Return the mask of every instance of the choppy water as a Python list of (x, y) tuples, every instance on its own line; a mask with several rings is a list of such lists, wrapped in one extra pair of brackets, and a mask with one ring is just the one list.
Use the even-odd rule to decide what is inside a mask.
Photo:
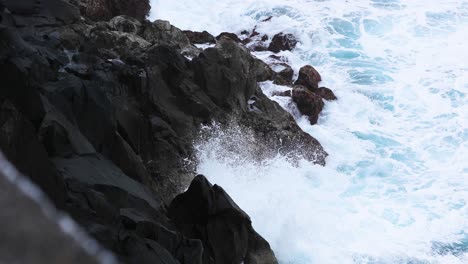
[[(313, 64), (323, 76), (322, 85), (332, 88), (340, 100), (327, 104), (316, 126), (310, 126), (305, 118), (297, 116), (298, 122), (303, 129), (318, 139), (329, 153), (326, 168), (302, 162), (296, 167), (281, 156), (257, 164), (240, 155), (236, 158), (223, 154), (226, 140), (238, 139), (246, 153), (251, 143), (235, 131), (216, 131), (211, 141), (198, 144), (201, 163), (198, 169), (212, 181), (223, 186), (252, 218), (255, 228), (269, 240), (281, 263), (468, 263), (468, 43), (468, 1), (462, 0), (347, 0), (282, 0), (257, 1), (211, 0), (154, 0), (152, 17), (167, 19), (182, 29), (206, 30), (215, 35), (223, 31), (239, 32), (259, 24), (257, 31), (271, 35), (281, 31), (292, 33), (300, 38), (301, 44), (292, 52), (284, 52), (296, 70), (304, 64)], [(277, 88), (268, 82), (261, 85), (267, 94)], [(287, 108), (289, 102), (283, 98), (271, 97)], [(270, 15), (275, 17), (268, 23), (258, 23)], [(267, 54), (257, 53), (261, 58)]]

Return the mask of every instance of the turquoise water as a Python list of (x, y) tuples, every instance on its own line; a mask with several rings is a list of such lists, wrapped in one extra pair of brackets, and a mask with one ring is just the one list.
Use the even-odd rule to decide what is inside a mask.
[[(327, 103), (317, 125), (311, 127), (306, 118), (297, 115), (288, 99), (270, 96), (275, 89), (283, 89), (268, 82), (260, 84), (264, 92), (294, 114), (300, 126), (319, 140), (330, 155), (324, 168), (305, 161), (293, 164), (281, 156), (258, 163), (248, 160), (253, 142), (234, 126), (231, 131), (213, 131), (212, 140), (197, 143), (201, 163), (198, 169), (212, 181), (223, 186), (252, 218), (254, 227), (269, 240), (281, 263), (468, 263), (468, 54), (466, 41), (468, 29), (468, 0), (433, 1), (370, 0), (342, 1), (279, 0), (261, 1), (208, 0), (200, 1), (158, 1), (155, 5), (154, 17), (163, 18), (182, 28), (208, 31), (215, 34), (225, 31), (239, 32), (257, 26), (257, 31), (271, 35), (282, 31), (297, 35), (301, 43), (293, 52), (282, 52), (296, 71), (304, 64), (310, 64), (318, 69), (324, 79), (321, 85), (332, 88), (340, 100)], [(230, 142), (235, 142), (238, 153), (227, 153)], [(258, 22), (271, 15), (275, 17), (268, 23)], [(268, 57), (268, 53), (255, 53), (260, 58)]]

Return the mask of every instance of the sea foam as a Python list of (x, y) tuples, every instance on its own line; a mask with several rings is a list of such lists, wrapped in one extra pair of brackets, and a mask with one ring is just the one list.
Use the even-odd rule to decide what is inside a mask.
[[(300, 44), (292, 51), (281, 52), (296, 71), (305, 64), (312, 64), (324, 76), (321, 85), (332, 88), (339, 99), (335, 102), (327, 102), (317, 125), (311, 126), (305, 118), (300, 116), (288, 98), (272, 96), (272, 91), (282, 89), (269, 82), (261, 83), (264, 92), (292, 113), (301, 127), (319, 140), (330, 155), (324, 168), (305, 161), (293, 163), (281, 156), (260, 162), (246, 159), (251, 142), (242, 138), (243, 131), (212, 132), (211, 139), (199, 141), (196, 146), (200, 163), (198, 170), (213, 182), (222, 185), (252, 218), (254, 227), (270, 242), (281, 263), (468, 263), (468, 57), (466, 39), (468, 28), (468, 1), (457, 0), (443, 1), (416, 0), (412, 1), (385, 0), (327, 1), (294, 0), (244, 1), (226, 0), (180, 1), (158, 0), (153, 2), (152, 19), (166, 19), (182, 29), (206, 30), (215, 35), (224, 31), (239, 33), (256, 27), (261, 34), (291, 33), (299, 38)], [(226, 155), (226, 142), (234, 140), (244, 146), (237, 148), (239, 153)], [(255, 53), (260, 58), (266, 58), (269, 53)], [(260, 21), (273, 15), (269, 23)]]

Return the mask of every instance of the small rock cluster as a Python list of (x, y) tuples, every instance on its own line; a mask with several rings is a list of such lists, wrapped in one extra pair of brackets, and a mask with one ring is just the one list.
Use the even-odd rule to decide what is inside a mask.
[[(260, 68), (258, 81), (264, 81), (271, 80), (274, 84), (289, 87), (292, 89), (284, 92), (273, 92), (277, 96), (286, 96), (291, 97), (293, 102), (295, 102), (300, 112), (307, 117), (312, 125), (317, 123), (319, 116), (324, 106), (324, 100), (329, 101), (338, 100), (331, 89), (324, 87), (319, 87), (319, 83), (322, 79), (318, 71), (312, 65), (306, 65), (299, 69), (297, 80), (293, 81), (294, 71), (284, 57), (276, 55), (270, 55), (268, 63), (263, 62), (259, 62)], [(251, 32), (246, 30), (242, 31), (240, 37), (233, 33), (224, 32), (215, 38), (218, 39), (225, 37), (230, 38), (236, 42), (241, 43), (254, 52), (265, 51), (269, 51), (273, 53), (278, 53), (282, 51), (292, 51), (296, 46), (298, 41), (294, 35), (287, 33), (279, 33), (273, 36), (269, 44), (265, 43), (271, 38), (267, 35), (260, 36), (255, 27)], [(204, 35), (203, 40), (207, 43), (212, 43), (208, 41), (214, 38), (212, 36), (208, 37), (208, 32), (186, 32), (187, 36)], [(267, 23), (274, 17), (270, 17), (262, 21), (262, 23)], [(194, 40), (199, 41), (201, 37)]]

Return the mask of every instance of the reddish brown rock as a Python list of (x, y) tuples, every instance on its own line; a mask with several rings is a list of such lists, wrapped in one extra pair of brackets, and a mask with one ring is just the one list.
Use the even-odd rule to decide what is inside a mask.
[(312, 92), (306, 88), (302, 86), (295, 86), (292, 91), (292, 99), (296, 104), (300, 112), (304, 115), (308, 116), (309, 120), (312, 125), (316, 124), (320, 113), (324, 107), (324, 103), (319, 95)]
[(309, 65), (305, 65), (307, 66), (304, 66), (300, 69), (298, 78), (296, 82), (295, 81), (295, 85), (300, 85), (304, 86), (310, 90), (318, 89), (318, 83), (322, 80), (320, 75), (318, 71), (313, 67)]
[(271, 51), (277, 53), (284, 50), (290, 50), (294, 49), (298, 42), (295, 37), (291, 34), (287, 34), (279, 33), (274, 36), (268, 48)]

